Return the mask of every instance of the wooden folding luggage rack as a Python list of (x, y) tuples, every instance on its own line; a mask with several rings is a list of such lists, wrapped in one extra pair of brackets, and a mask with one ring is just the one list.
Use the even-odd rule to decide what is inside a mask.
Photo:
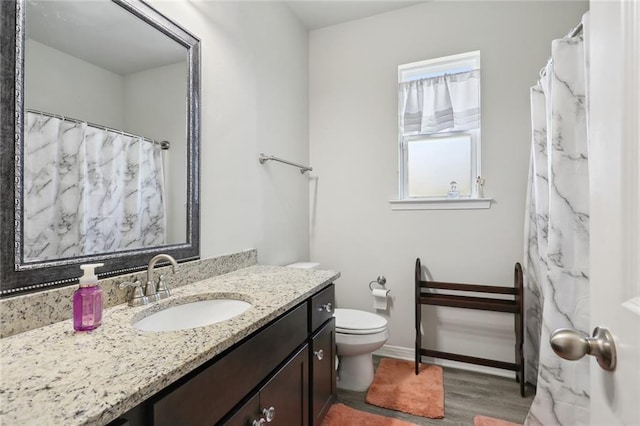
[[(415, 267), (415, 374), (418, 374), (422, 355), (435, 358), (439, 358), (509, 370), (516, 372), (516, 379), (519, 383), (521, 396), (525, 397), (524, 360), (523, 348), (524, 326), (523, 277), (521, 264), (516, 263), (514, 273), (514, 288), (509, 287), (427, 281), (421, 279), (421, 263), (418, 257)], [(421, 305), (430, 305), (462, 308), (511, 313), (515, 315), (515, 331), (516, 339), (514, 363), (500, 361), (426, 349), (422, 348), (420, 331), (421, 325)], [(496, 294), (513, 296), (512, 300), (495, 298), (444, 294), (429, 292), (429, 289), (450, 290), (458, 292), (466, 292)]]

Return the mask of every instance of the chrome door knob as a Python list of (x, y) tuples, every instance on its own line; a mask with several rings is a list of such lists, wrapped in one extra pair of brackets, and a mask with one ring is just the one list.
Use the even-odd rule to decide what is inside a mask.
[(314, 353), (318, 360), (322, 360), (324, 356), (324, 353), (322, 349), (315, 351), (314, 352)]
[(577, 360), (588, 354), (596, 357), (597, 361), (601, 368), (607, 371), (613, 371), (616, 366), (616, 351), (613, 336), (606, 328), (596, 327), (593, 332), (593, 337), (589, 337), (577, 331), (570, 329), (558, 329), (553, 332), (550, 338), (550, 343), (552, 348), (557, 355), (568, 360)]

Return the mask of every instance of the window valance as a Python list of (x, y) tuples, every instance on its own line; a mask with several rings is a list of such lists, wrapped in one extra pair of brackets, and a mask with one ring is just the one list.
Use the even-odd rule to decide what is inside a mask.
[(400, 115), (399, 120), (400, 131), (404, 134), (425, 134), (449, 131), (470, 130), (480, 128), (480, 69), (403, 82), (399, 84)]

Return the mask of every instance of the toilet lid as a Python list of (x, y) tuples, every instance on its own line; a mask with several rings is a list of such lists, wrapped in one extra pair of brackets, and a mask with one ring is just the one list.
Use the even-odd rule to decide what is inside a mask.
[(370, 334), (382, 331), (387, 327), (387, 320), (379, 315), (363, 311), (351, 309), (341, 309), (339, 308), (335, 310), (334, 316), (336, 321), (336, 331), (349, 334)]

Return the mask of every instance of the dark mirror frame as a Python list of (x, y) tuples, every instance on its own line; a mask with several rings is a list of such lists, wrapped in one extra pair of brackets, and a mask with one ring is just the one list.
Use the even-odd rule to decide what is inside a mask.
[(200, 40), (141, 0), (110, 0), (185, 47), (189, 63), (187, 110), (187, 218), (186, 243), (71, 258), (24, 263), (22, 253), (22, 237), (23, 231), (22, 202), (23, 119), (25, 20), (26, 0), (5, 1), (0, 1), (0, 107), (0, 298), (67, 285), (76, 282), (81, 274), (79, 264), (104, 262), (104, 266), (97, 271), (101, 278), (145, 269), (150, 259), (156, 254), (167, 253), (180, 262), (199, 259), (200, 251), (199, 163), (200, 124)]

